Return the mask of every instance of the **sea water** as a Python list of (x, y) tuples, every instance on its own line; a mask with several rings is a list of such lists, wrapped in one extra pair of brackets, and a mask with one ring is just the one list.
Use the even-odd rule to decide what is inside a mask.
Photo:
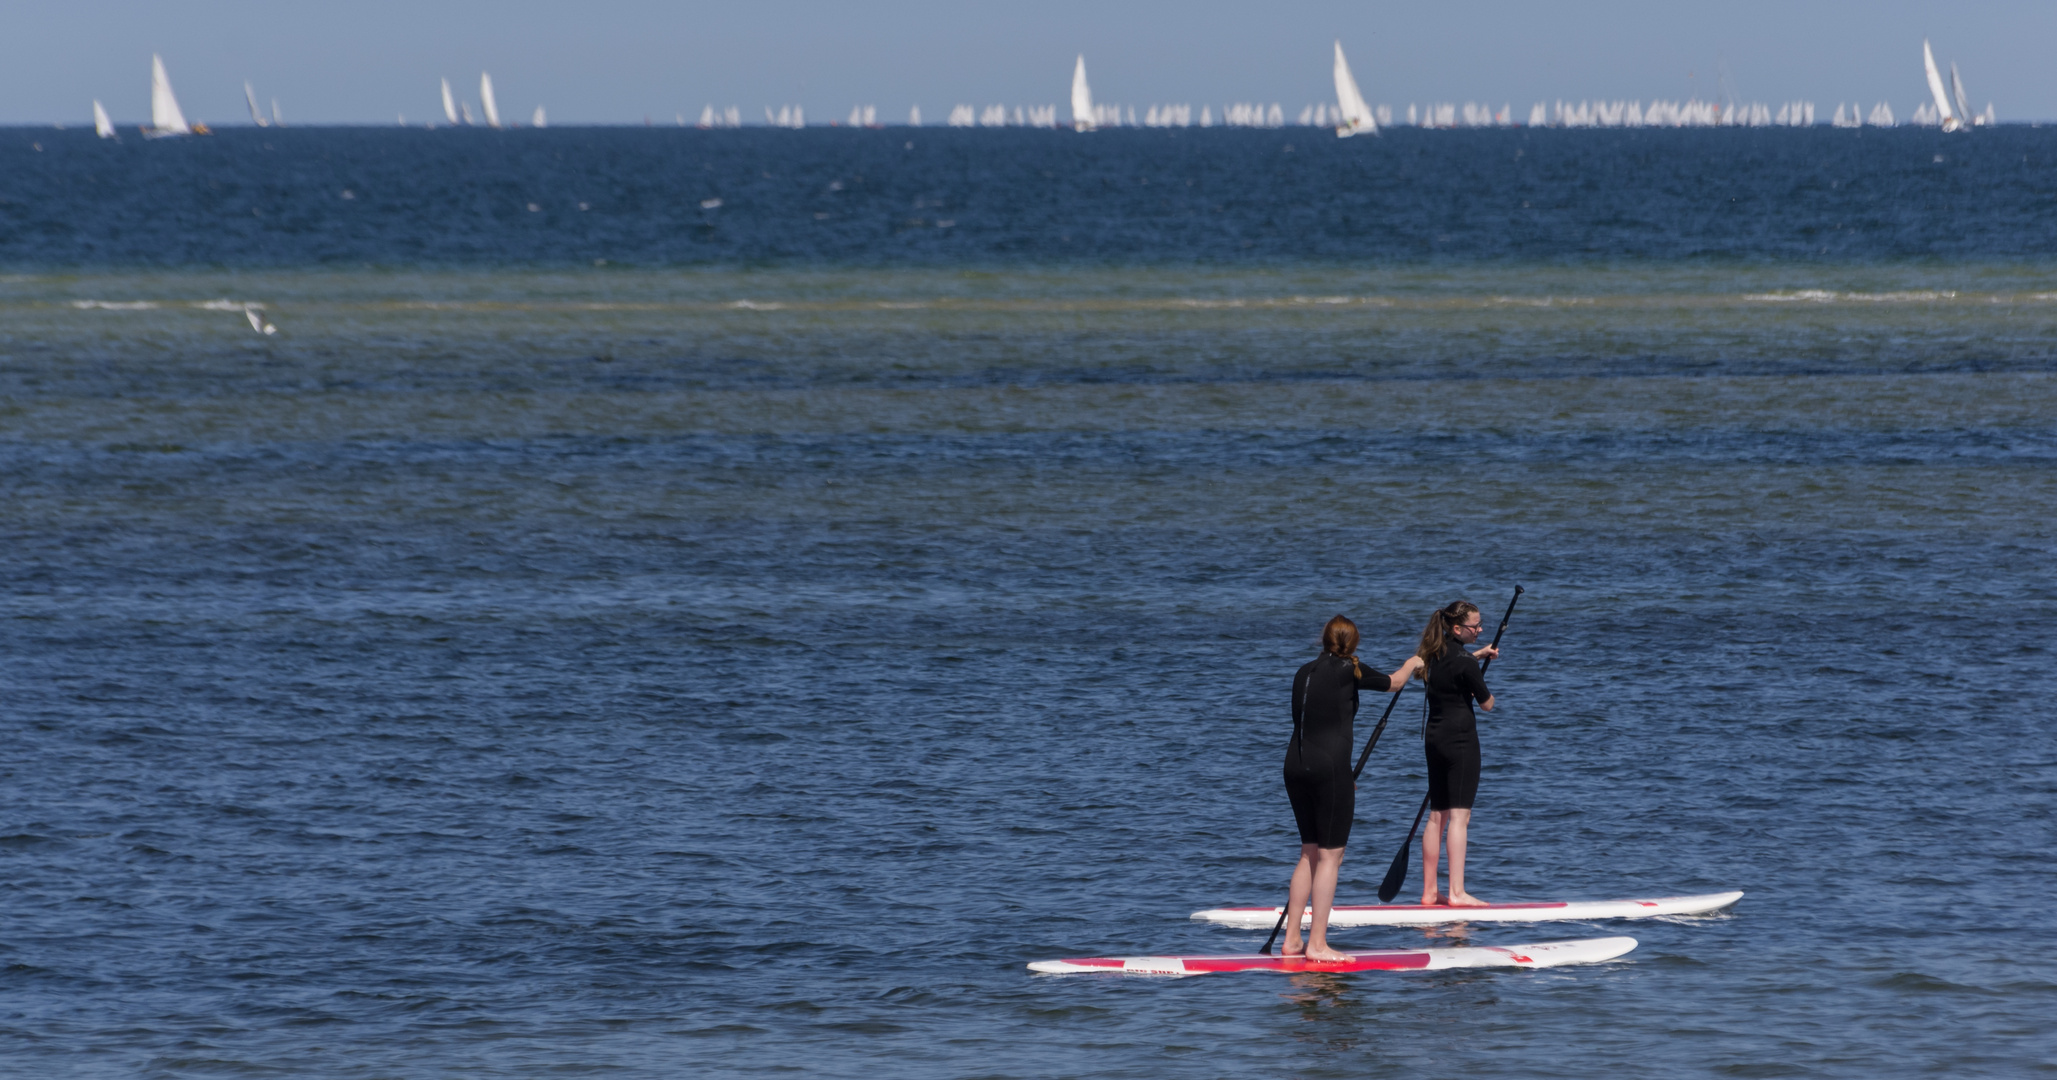
[[(0, 145), (0, 1064), (34, 1076), (1160, 1076), (2023, 1075), (2057, 1067), (2053, 923), (2052, 528), (2057, 492), (2057, 135), (1995, 131), (1414, 132), (1340, 142), (1319, 131), (249, 131), (149, 144), (16, 128)], [(1527, 588), (1494, 667), (1468, 884), (1496, 902), (1748, 890), (1731, 913), (1665, 921), (1338, 931), (1343, 948), (1502, 943), (1632, 933), (1636, 952), (1588, 969), (1175, 979), (1031, 976), (1033, 959), (1254, 950), (1264, 936), (1192, 923), (1194, 909), (1279, 902), (1297, 844), (1280, 783), (1288, 681), (1332, 613), (1358, 619), (1368, 662), (1397, 667), (1431, 607), (1468, 597), (1496, 624), (1516, 583)], [(1408, 693), (1364, 775), (1340, 900), (1368, 903), (1420, 802), (1419, 698)]]

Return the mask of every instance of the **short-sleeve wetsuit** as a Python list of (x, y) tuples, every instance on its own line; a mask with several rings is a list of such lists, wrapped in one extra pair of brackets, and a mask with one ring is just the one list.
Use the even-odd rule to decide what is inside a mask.
[(1389, 676), (1358, 665), (1360, 675), (1349, 659), (1326, 653), (1297, 670), (1291, 691), (1293, 734), (1284, 761), (1284, 781), (1303, 844), (1311, 843), (1323, 848), (1346, 847), (1354, 816), (1354, 782), (1350, 769), (1359, 689), (1388, 690)]
[(1483, 702), (1491, 696), (1476, 661), (1454, 636), (1447, 638), (1444, 651), (1424, 672), (1428, 714), (1424, 739), (1431, 809), (1472, 809), (1479, 784), (1481, 761), (1473, 702)]

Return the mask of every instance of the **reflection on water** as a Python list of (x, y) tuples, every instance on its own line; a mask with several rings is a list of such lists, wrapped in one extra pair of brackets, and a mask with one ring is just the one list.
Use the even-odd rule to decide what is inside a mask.
[(1355, 1049), (1375, 1018), (1359, 999), (1363, 992), (1348, 975), (1303, 973), (1288, 977), (1289, 990), (1278, 996), (1290, 1005), (1293, 1015), (1304, 1024), (1316, 1026), (1290, 1029), (1291, 1038), (1298, 1044), (1324, 1052), (1339, 1053)]

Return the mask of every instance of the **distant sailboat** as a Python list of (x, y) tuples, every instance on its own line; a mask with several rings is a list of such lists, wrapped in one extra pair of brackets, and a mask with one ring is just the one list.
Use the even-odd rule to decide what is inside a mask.
[(254, 96), (254, 90), (250, 82), (246, 80), (245, 84), (246, 100), (253, 123), (259, 127), (268, 127), (270, 122), (260, 111)]
[(1071, 93), (1071, 106), (1075, 131), (1093, 131), (1097, 126), (1092, 98), (1087, 78), (1083, 55), (1079, 54), (1076, 64)]
[(480, 91), (483, 110), (488, 126), (497, 128), (501, 126), (491, 79), (489, 74), (481, 72)]
[(543, 106), (538, 105), (534, 111), (531, 121), (532, 127), (539, 128), (543, 128), (547, 127), (547, 119), (545, 110)]
[(1962, 123), (1968, 125), (1976, 122), (1970, 108), (1957, 66), (1953, 61), (1951, 65), (1951, 82), (1956, 113)]
[(166, 69), (159, 55), (153, 54), (152, 67), (152, 124), (145, 132), (146, 137), (157, 138), (192, 134), (194, 130), (186, 121), (171, 88)]
[(1924, 39), (1923, 48), (1926, 76), (1942, 129), (1947, 132), (1959, 130), (1964, 126), (1958, 116), (1954, 113), (1928, 41)]
[(459, 107), (462, 123), (467, 126), (475, 125), (476, 121), (471, 111), (468, 103), (460, 103)]
[(442, 104), (447, 121), (454, 126), (460, 121), (457, 107), (448, 79), (444, 78), (441, 83)]
[(109, 117), (101, 102), (93, 100), (93, 111), (96, 134), (103, 139), (113, 139), (118, 137)]
[(1338, 115), (1336, 119), (1336, 133), (1339, 139), (1361, 133), (1378, 134), (1377, 121), (1362, 96), (1349, 68), (1339, 40), (1334, 44), (1334, 80), (1338, 103)]
[(271, 101), (271, 120), (272, 126), (282, 127), (283, 125), (278, 99), (274, 98)]

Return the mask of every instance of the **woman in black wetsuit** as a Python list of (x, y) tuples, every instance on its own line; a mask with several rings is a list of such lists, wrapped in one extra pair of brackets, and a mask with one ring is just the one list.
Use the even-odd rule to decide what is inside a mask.
[[(1434, 612), (1425, 628), (1417, 654), (1395, 675), (1403, 680), (1419, 670), (1424, 678), (1428, 707), (1424, 744), (1429, 782), (1429, 819), (1423, 839), (1423, 905), (1485, 906), (1464, 889), (1464, 869), (1470, 816), (1478, 786), (1481, 763), (1473, 703), (1490, 712), (1495, 700), (1484, 682), (1476, 657), (1493, 657), (1499, 654), (1491, 645), (1468, 654), (1463, 647), (1477, 640), (1483, 626), (1478, 607), (1460, 600)], [(1447, 896), (1437, 890), (1440, 847), (1446, 828), (1449, 854), (1449, 891)]]
[[(1351, 774), (1354, 718), (1360, 689), (1384, 691), (1401, 675), (1367, 670), (1354, 655), (1360, 637), (1354, 622), (1338, 614), (1327, 623), (1322, 634), (1322, 655), (1297, 670), (1290, 695), (1294, 731), (1284, 761), (1284, 780), (1301, 838), (1301, 854), (1290, 883), (1287, 926), (1282, 952), (1318, 960), (1339, 960), (1346, 956), (1328, 947), (1325, 937), (1341, 863), (1353, 821), (1355, 784)], [(1305, 949), (1300, 946), (1300, 913), (1312, 894), (1313, 921)]]

